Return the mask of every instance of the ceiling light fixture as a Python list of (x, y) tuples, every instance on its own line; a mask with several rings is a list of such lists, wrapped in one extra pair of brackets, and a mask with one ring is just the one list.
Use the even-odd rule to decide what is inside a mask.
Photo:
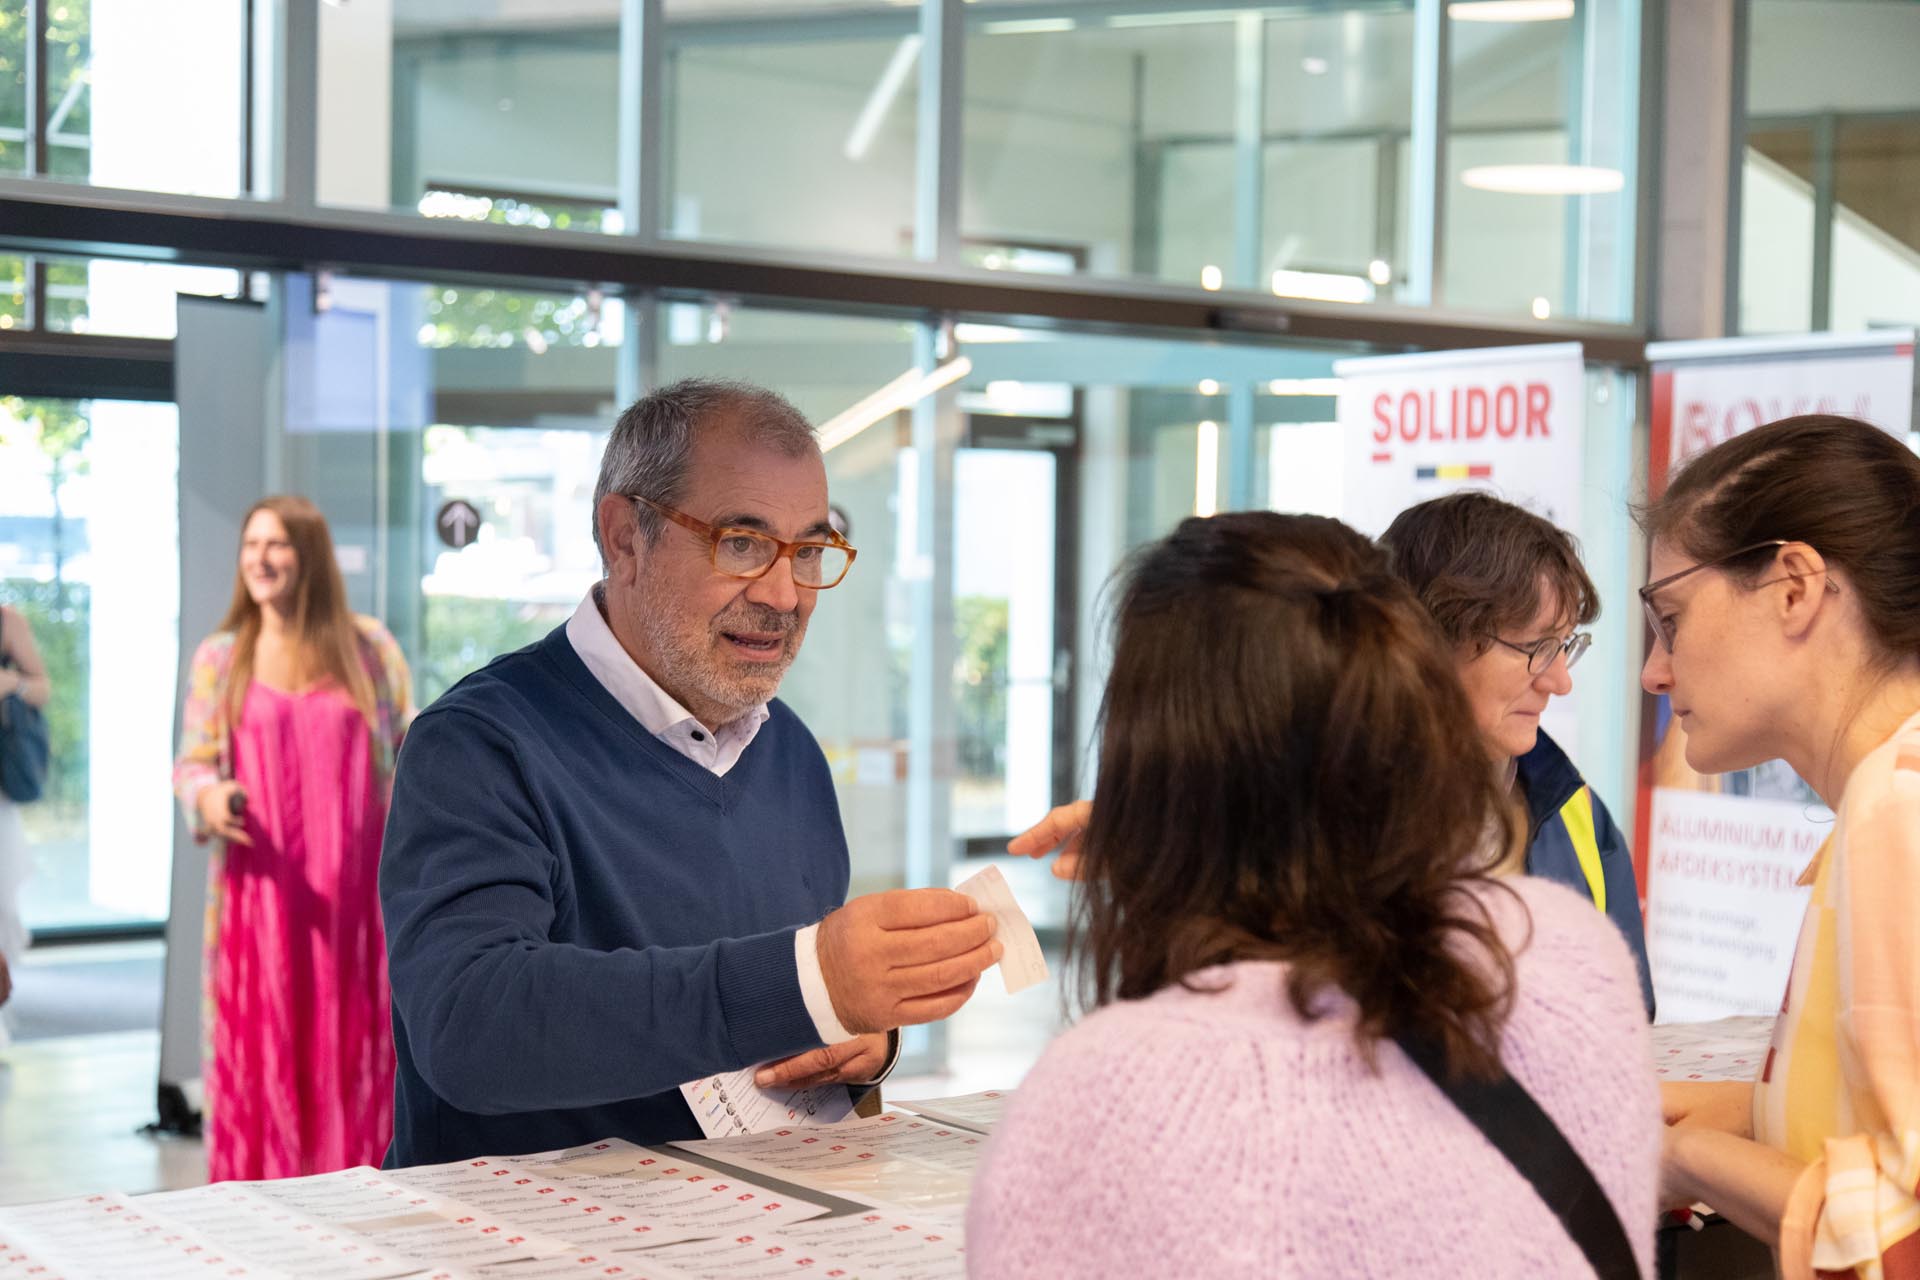
[(1448, 6), (1448, 15), (1456, 20), (1489, 23), (1513, 23), (1566, 20), (1574, 16), (1576, 9), (1574, 0), (1458, 0)]
[(1463, 184), (1474, 189), (1507, 194), (1546, 195), (1594, 195), (1620, 191), (1624, 185), (1624, 175), (1620, 170), (1595, 166), (1562, 164), (1514, 164), (1470, 167), (1461, 174)]
[(1374, 297), (1374, 287), (1367, 278), (1351, 275), (1281, 269), (1273, 272), (1270, 282), (1272, 292), (1278, 296), (1339, 302), (1356, 303), (1371, 302)]

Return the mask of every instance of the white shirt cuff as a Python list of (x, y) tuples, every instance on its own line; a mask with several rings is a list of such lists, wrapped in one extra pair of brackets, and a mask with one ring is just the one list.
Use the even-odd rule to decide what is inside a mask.
[(819, 962), (817, 947), (818, 923), (798, 930), (795, 940), (795, 956), (799, 982), (805, 1006), (823, 1043), (827, 1045), (839, 1044), (855, 1038), (855, 1034), (846, 1029), (837, 1019)]

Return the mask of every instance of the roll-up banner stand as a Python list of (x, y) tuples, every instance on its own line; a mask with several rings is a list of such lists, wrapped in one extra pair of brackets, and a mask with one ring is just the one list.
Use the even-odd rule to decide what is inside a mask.
[[(1406, 507), (1464, 488), (1482, 488), (1526, 508), (1576, 534), (1580, 527), (1584, 449), (1585, 375), (1581, 345), (1569, 343), (1361, 358), (1336, 362), (1334, 372), (1342, 380), (1338, 408), (1344, 458), (1345, 521), (1376, 538)], [(1541, 725), (1557, 742), (1570, 747), (1576, 740), (1576, 705), (1572, 696), (1553, 699)]]
[[(1683, 730), (1673, 721), (1666, 697), (1648, 698), (1643, 714), (1634, 868), (1647, 902), (1647, 939), (1661, 1022), (1697, 1021), (1738, 1014), (1772, 1014), (1780, 1004), (1808, 891), (1795, 883), (1831, 829), (1832, 814), (1782, 760), (1727, 775), (1699, 775), (1685, 764)], [(1913, 330), (1886, 330), (1856, 334), (1655, 343), (1646, 348), (1653, 376), (1648, 492), (1657, 496), (1687, 459), (1754, 426), (1799, 414), (1834, 413), (1863, 419), (1906, 439), (1914, 416)]]

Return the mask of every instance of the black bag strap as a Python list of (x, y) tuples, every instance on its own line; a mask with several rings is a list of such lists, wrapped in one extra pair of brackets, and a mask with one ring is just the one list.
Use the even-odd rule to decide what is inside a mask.
[(1395, 1037), (1399, 1047), (1532, 1186), (1545, 1205), (1553, 1211), (1601, 1280), (1639, 1280), (1640, 1273), (1629, 1238), (1615, 1210), (1591, 1170), (1550, 1117), (1520, 1083), (1503, 1070), (1497, 1080), (1449, 1077), (1443, 1052), (1436, 1044), (1408, 1035)]

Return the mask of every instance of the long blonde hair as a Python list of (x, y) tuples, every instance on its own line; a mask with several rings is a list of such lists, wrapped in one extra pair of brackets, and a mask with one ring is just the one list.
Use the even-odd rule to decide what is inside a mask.
[[(355, 617), (347, 605), (345, 587), (326, 520), (314, 503), (298, 495), (271, 495), (253, 504), (242, 523), (242, 535), (256, 513), (270, 511), (281, 521), (299, 560), (292, 617), (297, 681), (303, 687), (330, 676), (372, 725), (376, 714), (374, 689), (361, 656), (361, 637)], [(222, 701), (228, 726), (238, 725), (253, 669), (256, 646), (261, 629), (261, 607), (253, 600), (237, 558), (232, 602), (219, 628), (236, 637)]]

